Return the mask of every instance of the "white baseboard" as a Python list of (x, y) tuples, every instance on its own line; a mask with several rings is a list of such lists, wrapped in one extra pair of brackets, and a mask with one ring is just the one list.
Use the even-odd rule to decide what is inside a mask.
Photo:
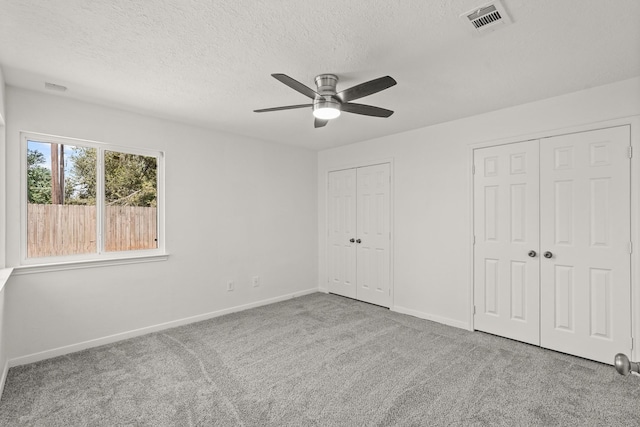
[(472, 330), (469, 322), (466, 322), (435, 315), (430, 314), (396, 305), (397, 306), (392, 307), (391, 310), (399, 313), (409, 315), (423, 319), (432, 321), (450, 326), (468, 330)]
[(318, 290), (318, 292), (324, 293), (328, 294), (329, 292), (328, 288), (324, 287), (319, 287)]
[[(31, 354), (10, 359), (5, 367), (5, 374), (9, 367), (17, 366), (31, 363), (83, 350), (89, 348), (96, 347), (139, 336), (175, 327), (210, 319), (224, 315), (278, 302), (314, 293), (318, 292), (318, 288), (313, 288), (276, 297), (229, 308), (163, 323), (133, 330), (99, 338)], [(2, 381), (3, 385), (5, 376), (3, 374)]]
[(6, 380), (9, 368), (9, 361), (7, 360), (4, 365), (0, 378), (0, 399), (3, 393)]

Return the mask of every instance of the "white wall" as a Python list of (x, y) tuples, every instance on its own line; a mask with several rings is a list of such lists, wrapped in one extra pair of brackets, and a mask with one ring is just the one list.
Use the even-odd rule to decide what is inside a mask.
[[(5, 248), (6, 244), (5, 223), (5, 175), (6, 167), (0, 168), (0, 395), (2, 393), (7, 372), (7, 366), (8, 354), (6, 342), (5, 299), (5, 290), (6, 274), (2, 274), (5, 264)], [(5, 102), (5, 83), (2, 69), (0, 67), (0, 165), (5, 165)]]
[[(8, 239), (7, 264), (14, 267), (19, 261), (19, 162), (19, 131), (29, 131), (162, 150), (166, 152), (166, 246), (170, 256), (168, 261), (13, 276), (8, 283), (6, 313), (8, 321), (9, 357), (22, 363), (118, 338), (122, 335), (95, 342), (87, 342), (142, 328), (311, 290), (317, 289), (317, 231), (316, 152), (215, 132), (60, 97), (7, 87), (7, 207)], [(261, 276), (261, 287), (251, 288), (250, 276)], [(226, 292), (226, 280), (236, 280), (236, 291)]]
[[(182, 125), (114, 109), (9, 87), (7, 91), (7, 266), (16, 266), (19, 256), (19, 131), (26, 130), (166, 151), (167, 249), (171, 256), (166, 262), (12, 276), (6, 289), (9, 359), (26, 362), (117, 338), (133, 330), (306, 291), (326, 284), (326, 175), (329, 170), (391, 158), (394, 162), (394, 309), (462, 327), (469, 327), (469, 273), (469, 144), (538, 133), (640, 113), (640, 78), (563, 96), (321, 152), (317, 153)], [(264, 285), (256, 289), (250, 286), (249, 277), (260, 274)], [(236, 279), (237, 291), (227, 293), (226, 280)]]
[(4, 73), (1, 67), (0, 68), (0, 123), (4, 124), (5, 118), (6, 103), (5, 98), (5, 93), (6, 89), (5, 86)]
[[(6, 169), (7, 168), (3, 167), (0, 170), (0, 269), (5, 266), (6, 237), (5, 230), (6, 225), (5, 214), (5, 191)], [(5, 117), (6, 105), (5, 82), (2, 68), (0, 68), (0, 165), (5, 165), (6, 135)]]
[(527, 135), (606, 120), (640, 114), (640, 77), (558, 97), (373, 140), (320, 152), (318, 159), (318, 234), (319, 251), (318, 282), (321, 288), (326, 288), (326, 204), (327, 172), (333, 169), (392, 158), (394, 162), (394, 309), (460, 327), (470, 327), (470, 270), (470, 167), (469, 144)]

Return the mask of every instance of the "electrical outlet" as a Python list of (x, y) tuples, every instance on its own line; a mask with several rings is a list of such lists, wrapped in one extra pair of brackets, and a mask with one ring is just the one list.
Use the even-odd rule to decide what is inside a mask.
[(234, 291), (235, 289), (235, 282), (230, 280), (230, 281), (227, 282), (227, 291)]
[(252, 283), (253, 287), (259, 287), (260, 285), (260, 277), (258, 276), (253, 276), (252, 279)]

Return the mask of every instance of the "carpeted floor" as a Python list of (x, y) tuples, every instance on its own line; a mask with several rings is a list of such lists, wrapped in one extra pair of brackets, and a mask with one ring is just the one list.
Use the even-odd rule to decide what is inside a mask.
[(319, 293), (291, 300), (11, 369), (0, 405), (0, 426), (296, 426), (485, 425), (640, 426), (640, 376), (620, 377), (612, 367), (477, 332), (473, 333), (407, 316), (345, 298)]

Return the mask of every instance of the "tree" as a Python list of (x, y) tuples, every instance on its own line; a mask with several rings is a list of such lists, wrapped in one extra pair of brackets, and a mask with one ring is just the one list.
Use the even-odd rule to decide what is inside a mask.
[(27, 183), (28, 203), (41, 204), (51, 204), (51, 171), (41, 165), (45, 163), (46, 160), (44, 154), (36, 150), (29, 149), (27, 152)]
[(69, 204), (90, 205), (95, 205), (96, 201), (97, 175), (97, 149), (88, 147), (73, 147), (71, 154), (68, 158), (71, 164), (71, 173), (65, 178), (65, 195)]
[[(157, 158), (111, 151), (104, 151), (104, 171), (105, 201), (108, 205), (131, 206), (156, 206), (157, 200)], [(95, 204), (97, 183), (97, 150), (89, 147), (74, 147), (72, 153), (69, 157), (71, 161), (71, 172), (66, 179), (66, 192), (69, 198), (68, 203), (77, 204)]]
[(110, 205), (131, 206), (156, 206), (157, 180), (157, 161), (155, 157), (151, 157), (110, 151), (105, 151), (105, 195), (106, 203)]

